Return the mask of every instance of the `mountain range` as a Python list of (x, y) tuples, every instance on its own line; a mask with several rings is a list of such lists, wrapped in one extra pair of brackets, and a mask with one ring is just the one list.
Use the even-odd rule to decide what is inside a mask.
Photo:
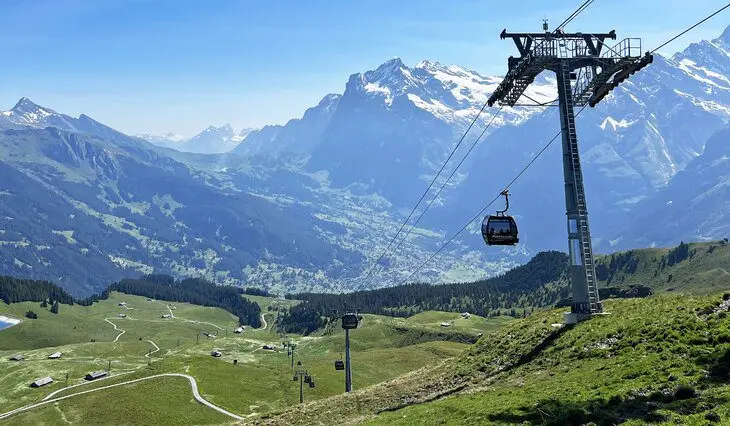
[(220, 127), (210, 126), (191, 138), (187, 138), (171, 133), (159, 135), (155, 134), (139, 134), (135, 135), (155, 145), (167, 148), (171, 148), (182, 152), (208, 154), (216, 154), (229, 152), (236, 148), (240, 142), (248, 136), (254, 129), (248, 128), (243, 129), (239, 133), (235, 133), (230, 124), (226, 124)]
[[(559, 130), (557, 110), (546, 107), (488, 108), (480, 116), (429, 195), (433, 195), (480, 132), (493, 120), (483, 137), (396, 254), (381, 261), (389, 267), (368, 283), (362, 279), (502, 78), (425, 60), (411, 68), (395, 57), (373, 70), (351, 75), (342, 94), (327, 94), (319, 103), (288, 123), (235, 134), (231, 126), (210, 127), (192, 139), (127, 136), (84, 115), (74, 118), (37, 105), (24, 97), (10, 111), (0, 112), (0, 211), (6, 222), (0, 234), (1, 273), (54, 280), (75, 293), (88, 294), (118, 278), (151, 271), (204, 276), (217, 282), (263, 286), (276, 291), (334, 291), (399, 284), (431, 252), (481, 210)], [(729, 225), (727, 187), (730, 177), (727, 124), (730, 119), (730, 27), (718, 39), (696, 43), (668, 59), (656, 53), (654, 63), (626, 81), (597, 107), (582, 110), (577, 120), (593, 239), (598, 251), (726, 237)], [(555, 142), (512, 187), (511, 211), (520, 225), (521, 245), (503, 249), (485, 248), (476, 221), (414, 278), (434, 282), (470, 280), (502, 272), (543, 249), (566, 249), (561, 153)], [(539, 103), (556, 99), (555, 77), (547, 73), (538, 77), (525, 94)]]

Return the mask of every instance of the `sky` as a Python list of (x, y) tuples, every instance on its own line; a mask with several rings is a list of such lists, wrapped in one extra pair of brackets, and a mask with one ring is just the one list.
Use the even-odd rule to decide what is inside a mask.
[[(0, 110), (10, 109), (23, 95), (41, 105), (74, 116), (84, 113), (127, 134), (169, 133), (192, 136), (210, 125), (230, 124), (236, 129), (283, 123), (300, 115), (328, 93), (343, 93), (349, 75), (373, 69), (390, 58), (399, 57), (410, 67), (425, 59), (446, 64), (457, 64), (490, 75), (504, 75), (508, 56), (517, 54), (513, 42), (499, 39), (500, 31), (540, 31), (543, 17), (555, 26), (577, 8), (583, 0), (521, 0), (516, 8), (511, 2), (488, 0), (364, 0), (358, 1), (314, 0), (3, 0), (0, 6), (0, 48), (3, 52), (0, 70)], [(651, 49), (725, 4), (724, 0), (597, 0), (566, 29), (572, 31), (606, 32), (615, 28), (619, 37), (642, 37), (644, 49)], [(660, 51), (670, 55), (692, 42), (717, 37), (730, 22), (728, 10)]]

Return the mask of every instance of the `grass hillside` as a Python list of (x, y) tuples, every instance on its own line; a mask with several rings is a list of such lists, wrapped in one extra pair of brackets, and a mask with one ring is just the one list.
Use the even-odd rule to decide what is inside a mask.
[(685, 424), (729, 423), (730, 419), (730, 319), (727, 313), (730, 303), (718, 295), (708, 296), (663, 295), (655, 298), (605, 301), (609, 313), (571, 327), (558, 326), (564, 309), (541, 312), (525, 319), (514, 321), (488, 334), (454, 362), (441, 363), (349, 395), (342, 395), (309, 404), (301, 410), (285, 412), (257, 421), (264, 424), (297, 424), (328, 423), (327, 419), (338, 419), (338, 423), (363, 421), (378, 424), (546, 424), (557, 425), (594, 423), (599, 425), (660, 423)]
[[(210, 402), (239, 415), (262, 414), (298, 405), (298, 384), (292, 381), (291, 360), (284, 351), (263, 351), (263, 344), (281, 345), (282, 338), (273, 327), (277, 304), (298, 303), (257, 296), (244, 296), (261, 304), (267, 323), (267, 329), (247, 329), (241, 334), (232, 333), (238, 322), (235, 316), (219, 308), (164, 302), (112, 292), (108, 300), (102, 300), (90, 306), (61, 305), (59, 314), (52, 314), (35, 302), (0, 304), (0, 314), (22, 317), (29, 308), (38, 313), (38, 319), (23, 322), (0, 332), (0, 414), (38, 401), (52, 392), (59, 397), (163, 373), (184, 373), (195, 377), (202, 396)], [(400, 376), (418, 368), (435, 365), (464, 351), (476, 338), (476, 333), (499, 328), (506, 319), (472, 317), (467, 325), (456, 324), (446, 331), (433, 324), (449, 313), (425, 313), (421, 316), (408, 319), (366, 315), (363, 327), (351, 333), (354, 388), (360, 389)], [(77, 396), (15, 415), (0, 422), (12, 424), (115, 423), (142, 424), (156, 423), (195, 424), (217, 424), (231, 420), (193, 401), (189, 384), (183, 378), (163, 377)], [(296, 345), (295, 358), (316, 379), (316, 388), (305, 388), (306, 401), (327, 398), (344, 391), (344, 372), (335, 371), (333, 364), (344, 350), (344, 334), (340, 326), (309, 336), (288, 335)], [(93, 382), (85, 382), (82, 377), (90, 371), (106, 369), (111, 361), (111, 378)], [(39, 389), (29, 388), (29, 382), (50, 375), (56, 382)], [(8, 357), (20, 353), (25, 356), (25, 362), (10, 361)], [(54, 351), (64, 352), (61, 359), (51, 360), (46, 357)], [(212, 349), (219, 349), (223, 355), (219, 359), (209, 356)], [(69, 385), (80, 386), (64, 390), (67, 372)], [(172, 311), (174, 318), (160, 318)], [(217, 335), (208, 339), (203, 332)]]
[(723, 241), (683, 244), (673, 248), (654, 248), (633, 250), (611, 254), (597, 258), (597, 275), (602, 284), (608, 286), (623, 286), (633, 284), (639, 284), (649, 286), (657, 292), (675, 292), (697, 294), (711, 294), (730, 287), (730, 243)]

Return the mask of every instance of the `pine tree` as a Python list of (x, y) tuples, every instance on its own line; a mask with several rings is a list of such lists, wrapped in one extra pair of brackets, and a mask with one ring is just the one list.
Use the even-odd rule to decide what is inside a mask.
[(51, 308), (51, 312), (55, 314), (58, 314), (59, 309), (59, 305), (57, 301), (55, 301)]
[(40, 306), (43, 308), (47, 308), (48, 304), (46, 300), (44, 299), (41, 304)]

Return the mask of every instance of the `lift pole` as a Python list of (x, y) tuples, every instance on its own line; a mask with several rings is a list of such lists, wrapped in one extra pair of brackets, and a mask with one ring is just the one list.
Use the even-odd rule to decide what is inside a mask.
[(300, 388), (299, 389), (299, 403), (302, 404), (304, 400), (303, 395), (304, 397), (303, 391), (304, 387), (302, 386), (306, 383), (310, 388), (314, 388), (315, 386), (314, 378), (310, 375), (309, 375), (307, 371), (301, 368), (296, 368), (298, 369), (294, 372), (293, 381), (299, 381)]
[[(353, 312), (348, 311), (340, 317), (342, 323), (342, 327), (345, 331), (345, 392), (352, 392), (352, 387), (351, 359), (350, 352), (350, 330), (358, 328), (361, 323), (361, 317), (358, 311)], [(333, 315), (336, 316), (338, 312), (334, 311)]]
[(350, 346), (349, 329), (345, 329), (345, 392), (351, 392), (352, 390), (351, 362), (350, 361)]
[(566, 33), (561, 30), (549, 32), (545, 24), (545, 33), (508, 33), (504, 29), (500, 35), (501, 39), (512, 38), (520, 54), (520, 58), (508, 57), (508, 73), (488, 100), (489, 107), (498, 101), (501, 105), (514, 106), (527, 88), (542, 71), (549, 70), (555, 72), (557, 77), (562, 137), (563, 164), (570, 267), (570, 277), (573, 299), (570, 313), (566, 313), (565, 323), (574, 323), (587, 319), (594, 314), (603, 313), (603, 308), (599, 297), (595, 268), (575, 122), (574, 106), (597, 105), (608, 93), (633, 74), (653, 61), (653, 56), (648, 52), (642, 56), (640, 39), (625, 39), (611, 48), (604, 44), (607, 39), (616, 40), (615, 31), (600, 34), (582, 33)]

